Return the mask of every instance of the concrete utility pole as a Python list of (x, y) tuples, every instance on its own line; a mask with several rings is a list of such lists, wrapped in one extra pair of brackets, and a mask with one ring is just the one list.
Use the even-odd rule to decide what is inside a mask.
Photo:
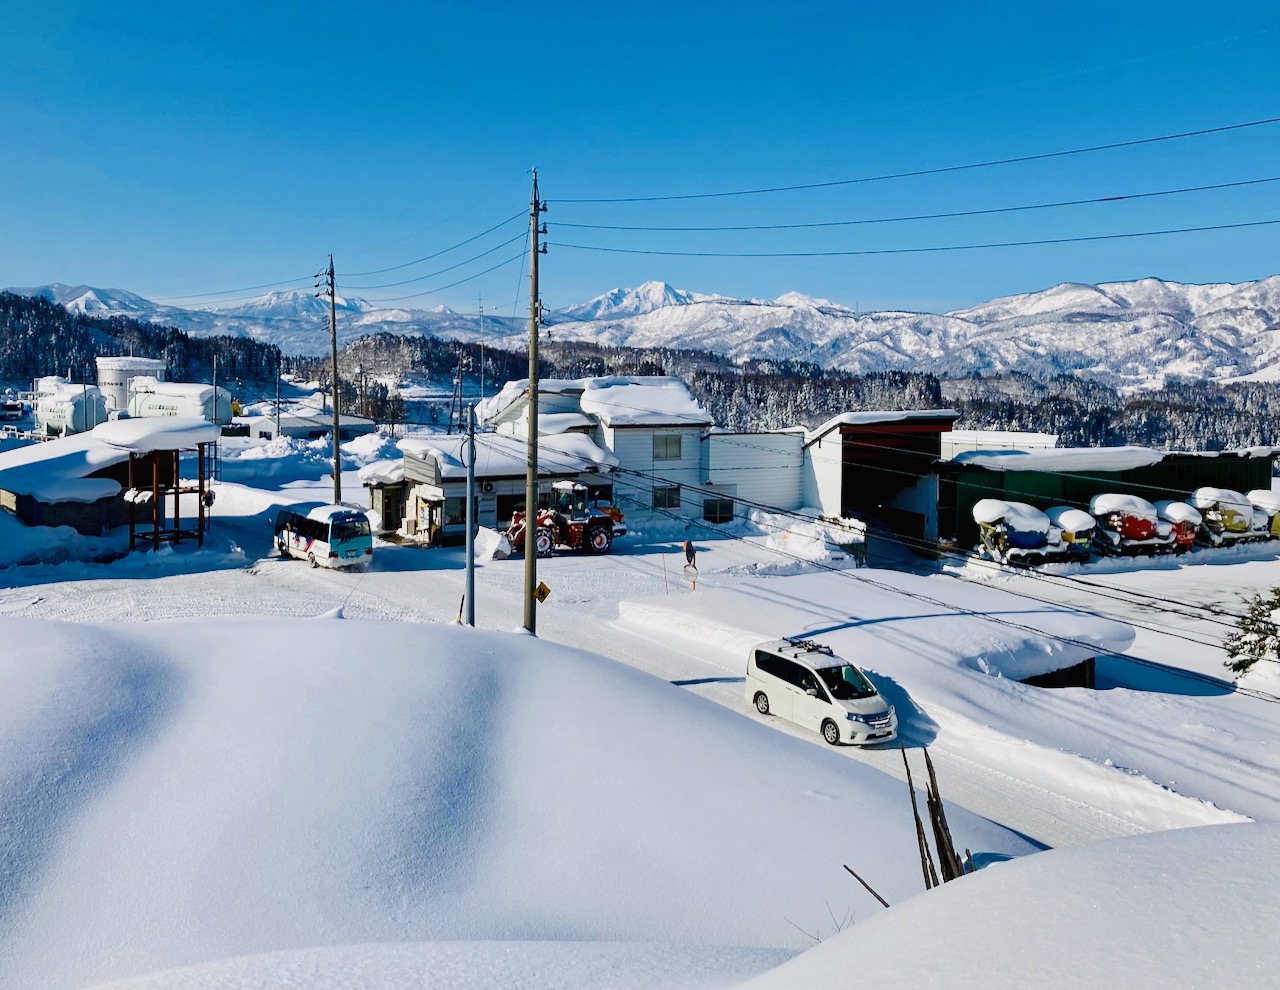
[(212, 415), (212, 420), (215, 425), (219, 425), (218, 414), (217, 391), (217, 369), (218, 365), (217, 358), (217, 354), (215, 353), (212, 360), (212, 386), (213, 392)]
[(340, 440), (338, 353), (336, 331), (336, 281), (333, 257), (330, 253), (328, 267), (317, 276), (324, 279), (322, 291), (315, 294), (319, 296), (327, 296), (330, 305), (331, 365), (331, 387), (334, 497), (333, 504), (340, 504), (342, 500)]
[(275, 385), (275, 436), (279, 437), (280, 433), (281, 379), (282, 370), (281, 363), (281, 351), (277, 347), (277, 371)]
[(463, 448), (466, 452), (464, 458), (467, 469), (466, 502), (465, 511), (466, 538), (465, 608), (463, 622), (469, 626), (475, 627), (475, 549), (474, 545), (475, 529), (475, 463), (476, 459), (474, 406), (470, 403), (465, 407), (466, 427), (466, 438)]
[(539, 246), (539, 236), (546, 231), (540, 223), (540, 214), (546, 211), (546, 206), (539, 197), (536, 167), (533, 173), (530, 218), (530, 288), (528, 425), (525, 534), (524, 545), (525, 570), (524, 593), (524, 629), (536, 635), (536, 601), (534, 594), (537, 585), (536, 562), (536, 543), (538, 508), (537, 446), (538, 442), (538, 340), (541, 309), (539, 290), (539, 255), (546, 249)]

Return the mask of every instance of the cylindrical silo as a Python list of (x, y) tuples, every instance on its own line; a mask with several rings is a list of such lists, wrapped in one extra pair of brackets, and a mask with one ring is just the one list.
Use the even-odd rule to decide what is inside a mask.
[(98, 384), (110, 410), (126, 410), (128, 405), (128, 388), (130, 380), (136, 377), (147, 376), (162, 382), (166, 376), (167, 366), (164, 360), (127, 356), (97, 357)]

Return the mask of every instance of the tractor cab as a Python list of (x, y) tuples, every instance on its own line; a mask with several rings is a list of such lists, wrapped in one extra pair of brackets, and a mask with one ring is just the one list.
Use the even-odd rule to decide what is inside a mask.
[(552, 487), (554, 492), (553, 510), (566, 521), (584, 521), (588, 517), (587, 496), (588, 492), (586, 486), (580, 483), (562, 480), (554, 483)]

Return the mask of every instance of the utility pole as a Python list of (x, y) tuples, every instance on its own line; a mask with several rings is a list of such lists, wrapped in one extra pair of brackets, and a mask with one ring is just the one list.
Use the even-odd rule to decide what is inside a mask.
[(482, 402), (484, 398), (484, 344), (483, 340), (484, 324), (484, 311), (482, 294), (478, 294), (479, 326), (480, 335), (479, 352), (479, 396)]
[(536, 601), (534, 594), (537, 585), (536, 562), (537, 555), (536, 544), (538, 509), (538, 482), (537, 463), (539, 382), (538, 377), (538, 339), (541, 310), (539, 291), (539, 257), (546, 247), (540, 247), (539, 237), (546, 229), (540, 222), (540, 214), (546, 211), (546, 205), (539, 197), (536, 167), (533, 171), (530, 218), (530, 295), (527, 454), (525, 536), (524, 543), (524, 629), (536, 636)]
[[(468, 404), (465, 409), (466, 425), (466, 437), (463, 448), (466, 452), (464, 456), (467, 469), (466, 502), (465, 511), (466, 537), (466, 560), (464, 624), (475, 627), (475, 549), (474, 545), (475, 529), (475, 466), (476, 458), (474, 405)], [(529, 541), (526, 537), (526, 549)]]
[(275, 385), (275, 436), (280, 437), (281, 393), (281, 377), (282, 373), (281, 360), (281, 351), (277, 347), (277, 371)]
[(212, 363), (212, 387), (213, 391), (212, 406), (212, 420), (215, 425), (220, 425), (218, 419), (217, 384), (217, 354), (214, 352)]
[(323, 286), (320, 292), (315, 293), (319, 297), (327, 296), (330, 305), (331, 367), (332, 431), (333, 453), (334, 505), (342, 502), (340, 432), (338, 354), (336, 328), (336, 283), (333, 257), (330, 253), (328, 267), (316, 276), (324, 279), (323, 283), (317, 283), (317, 287)]

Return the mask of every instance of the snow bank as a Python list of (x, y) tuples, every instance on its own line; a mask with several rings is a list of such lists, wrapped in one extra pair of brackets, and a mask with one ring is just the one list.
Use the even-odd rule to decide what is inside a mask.
[(55, 564), (67, 561), (94, 561), (111, 559), (124, 553), (128, 548), (127, 529), (112, 532), (102, 537), (83, 536), (70, 527), (26, 526), (6, 512), (0, 510), (0, 568), (38, 564)]
[(1115, 493), (1105, 493), (1094, 496), (1090, 502), (1090, 513), (1096, 517), (1117, 513), (1139, 517), (1154, 522), (1158, 521), (1157, 511), (1151, 503), (1137, 496)]
[(966, 451), (959, 453), (952, 459), (954, 463), (973, 465), (997, 471), (1079, 472), (1084, 471), (1118, 472), (1156, 464), (1165, 458), (1164, 452), (1133, 446), (1109, 448), (1059, 448), (1046, 450), (994, 452)]
[(1048, 509), (1045, 513), (1052, 524), (1067, 533), (1083, 533), (1096, 527), (1096, 519), (1088, 513), (1076, 508), (1067, 506), (1056, 506)]
[[(0, 861), (0, 986), (61, 990), (229, 957), (354, 943), (502, 939), (617, 941), (800, 948), (807, 941), (794, 927), (829, 926), (826, 904), (857, 905), (862, 917), (874, 911), (841, 868), (853, 851), (894, 903), (919, 890), (918, 854), (901, 783), (840, 754), (793, 738), (644, 673), (536, 639), (449, 626), (333, 619), (163, 622), (104, 626), (0, 618), (0, 808), (5, 816)], [(979, 853), (1025, 854), (1029, 843), (957, 807), (947, 808), (957, 842)], [(760, 855), (784, 837), (793, 854)]]
[(92, 990), (423, 990), (428, 987), (443, 990), (662, 990), (707, 990), (727, 988), (790, 959), (794, 953), (785, 950), (598, 942), (481, 941), (350, 945), (261, 954), (186, 967), (98, 986)]
[(972, 510), (975, 521), (985, 525), (1003, 522), (1012, 529), (1019, 532), (1048, 534), (1050, 529), (1050, 520), (1047, 515), (1029, 504), (986, 498), (976, 502)]
[(1280, 921), (1280, 867), (1274, 852), (1280, 844), (1280, 825), (1246, 824), (1178, 830), (1055, 850), (994, 867), (914, 898), (853, 927), (746, 985), (745, 990), (847, 986), (853, 972), (859, 986), (900, 987), (946, 986), (950, 990), (1024, 990), (1031, 987), (1105, 987), (1111, 990), (1149, 990), (1154, 987), (1261, 987), (1275, 984), (1275, 967), (1269, 949)]
[(1198, 526), (1203, 522), (1201, 513), (1194, 507), (1186, 502), (1166, 500), (1155, 502), (1154, 506), (1160, 519), (1172, 523), (1184, 522), (1194, 526)]

